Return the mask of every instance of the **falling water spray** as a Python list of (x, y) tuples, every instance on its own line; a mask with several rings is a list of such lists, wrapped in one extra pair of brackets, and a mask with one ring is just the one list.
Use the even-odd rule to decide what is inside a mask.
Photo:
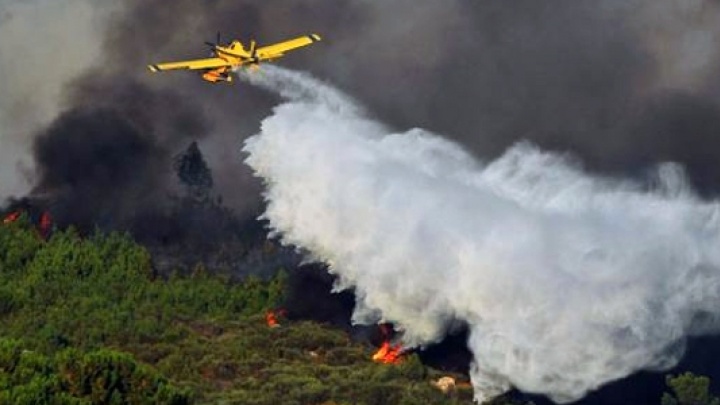
[(371, 118), (355, 101), (335, 89), (303, 73), (268, 67), (257, 73), (240, 75), (248, 82), (279, 93), (284, 99), (262, 123), (261, 132), (245, 141), (246, 162), (265, 183), (266, 218), (284, 243), (299, 246), (315, 260), (325, 262), (338, 279), (336, 289), (354, 288), (358, 300), (352, 320), (358, 323), (392, 322), (402, 329), (406, 346), (422, 346), (441, 340), (457, 321), (469, 324), (468, 346), (474, 357), (471, 374), (477, 401), (487, 400), (514, 386), (524, 391), (545, 394), (558, 403), (574, 401), (603, 384), (643, 369), (664, 370), (679, 362), (687, 335), (717, 333), (720, 308), (720, 215), (718, 202), (700, 200), (689, 187), (681, 167), (669, 163), (660, 165), (646, 182), (598, 177), (588, 173), (571, 157), (543, 151), (528, 143), (518, 143), (494, 161), (480, 162), (454, 143), (420, 128), (397, 134)]

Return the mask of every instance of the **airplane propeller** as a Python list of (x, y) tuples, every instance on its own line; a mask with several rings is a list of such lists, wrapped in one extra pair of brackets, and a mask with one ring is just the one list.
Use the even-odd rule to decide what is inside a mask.
[(214, 43), (207, 41), (203, 42), (207, 45), (211, 47), (211, 56), (216, 56), (216, 47), (220, 45), (221, 38), (221, 34), (218, 30), (216, 37), (216, 42)]
[(251, 60), (254, 61), (254, 62), (256, 65), (259, 61), (257, 57), (257, 44), (255, 40), (251, 40), (250, 49)]

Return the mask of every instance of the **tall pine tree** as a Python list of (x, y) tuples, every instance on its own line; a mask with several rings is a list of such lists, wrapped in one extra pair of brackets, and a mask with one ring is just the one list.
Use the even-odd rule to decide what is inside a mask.
[(210, 201), (211, 193), (213, 182), (212, 174), (195, 140), (189, 146), (185, 152), (181, 153), (174, 157), (173, 167), (180, 181), (186, 187), (187, 195), (197, 202), (205, 203)]

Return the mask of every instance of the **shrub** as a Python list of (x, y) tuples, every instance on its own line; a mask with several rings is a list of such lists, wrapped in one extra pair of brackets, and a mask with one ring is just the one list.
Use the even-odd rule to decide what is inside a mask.
[(703, 376), (697, 376), (689, 372), (677, 376), (667, 375), (666, 382), (672, 393), (665, 393), (662, 398), (662, 405), (720, 405), (720, 399), (711, 395), (709, 391), (710, 385), (710, 378)]
[(140, 364), (129, 354), (105, 349), (83, 353), (75, 349), (66, 349), (53, 356), (47, 356), (40, 353), (21, 349), (22, 344), (17, 340), (0, 339), (0, 403), (27, 404), (50, 403), (85, 404), (83, 403), (104, 404), (122, 403), (139, 404), (150, 403), (180, 405), (190, 403), (191, 397), (190, 393), (171, 384), (164, 378), (147, 366)]

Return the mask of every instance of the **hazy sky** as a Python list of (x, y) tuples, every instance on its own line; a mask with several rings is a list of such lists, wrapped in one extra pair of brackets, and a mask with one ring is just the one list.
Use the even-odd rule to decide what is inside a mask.
[(31, 174), (31, 158), (29, 151), (35, 131), (55, 117), (59, 109), (61, 92), (67, 81), (78, 75), (94, 63), (99, 54), (99, 46), (101, 42), (103, 14), (90, 5), (95, 2), (88, 0), (35, 0), (31, 1), (5, 0), (0, 5), (0, 84), (0, 197), (21, 192), (28, 189), (27, 178), (21, 173)]

